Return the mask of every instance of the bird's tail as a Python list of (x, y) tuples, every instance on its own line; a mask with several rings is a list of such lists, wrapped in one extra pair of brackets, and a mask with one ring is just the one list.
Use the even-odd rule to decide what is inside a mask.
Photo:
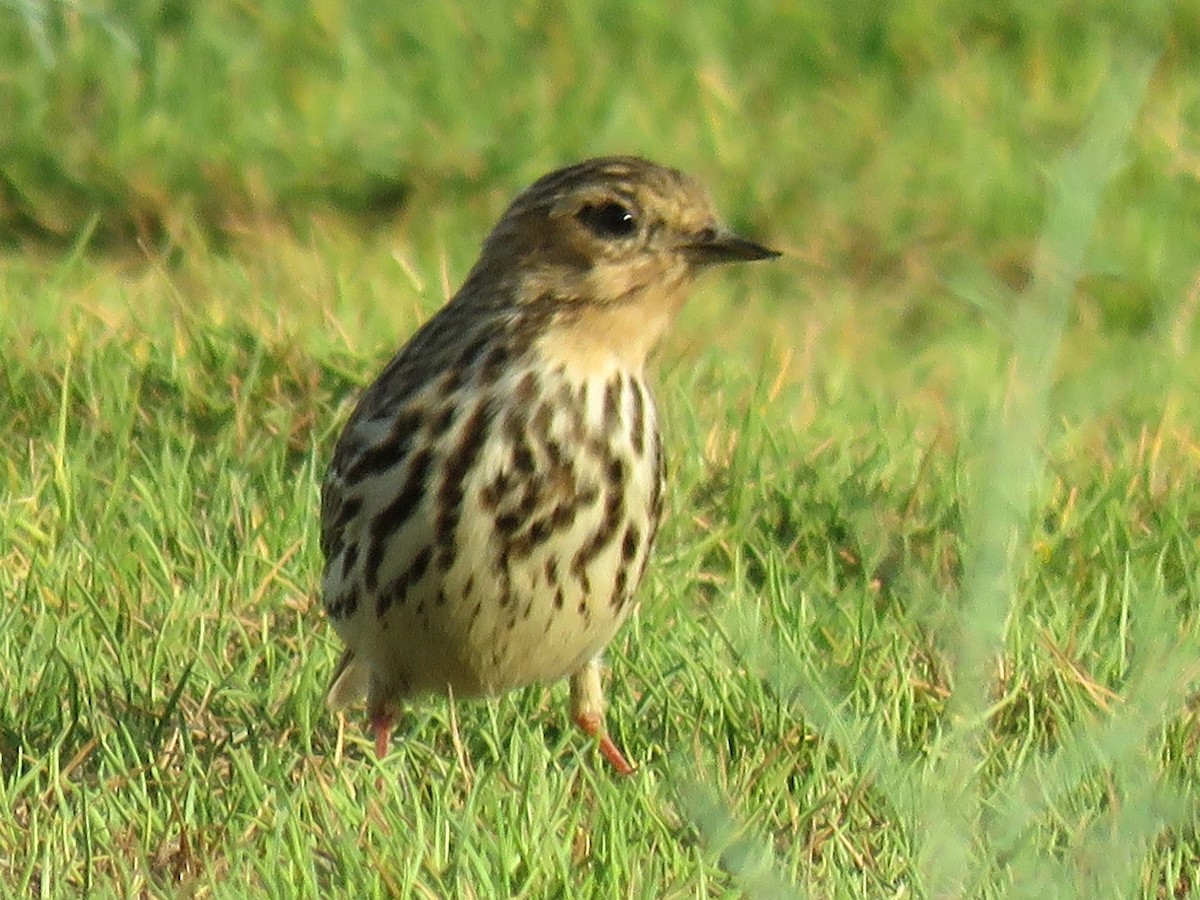
[(366, 694), (370, 673), (366, 666), (356, 658), (353, 650), (347, 648), (342, 657), (333, 676), (326, 698), (326, 703), (331, 710), (336, 711), (354, 703)]

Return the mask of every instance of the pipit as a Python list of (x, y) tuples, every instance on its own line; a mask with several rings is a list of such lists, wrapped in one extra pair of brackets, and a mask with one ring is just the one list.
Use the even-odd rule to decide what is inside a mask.
[(773, 258), (778, 253), (735, 235), (721, 224), (703, 187), (683, 173), (634, 157), (604, 157), (546, 174), (516, 198), (486, 239), (479, 258), (458, 293), (408, 341), (363, 394), (338, 441), (322, 493), (323, 594), (326, 612), (347, 647), (331, 684), (328, 703), (337, 710), (365, 695), (379, 757), (386, 754), (392, 724), (402, 702), (419, 695), (490, 696), (532, 684), (570, 678), (571, 715), (619, 773), (633, 770), (605, 729), (599, 655), (631, 613), (663, 510), (665, 463), (656, 410), (644, 373), (647, 356), (680, 308), (696, 273), (715, 263)]

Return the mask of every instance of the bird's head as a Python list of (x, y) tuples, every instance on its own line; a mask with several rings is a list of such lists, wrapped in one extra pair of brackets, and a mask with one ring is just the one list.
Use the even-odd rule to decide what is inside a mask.
[(566, 328), (598, 328), (597, 339), (615, 342), (632, 341), (632, 354), (644, 356), (682, 304), (695, 273), (713, 264), (773, 258), (779, 253), (734, 234), (720, 222), (708, 194), (696, 180), (676, 170), (629, 155), (595, 158), (545, 175), (516, 197), (490, 234), (462, 293), (467, 300), (477, 295), (480, 302), (495, 303), (498, 292), (515, 308), (535, 308)]

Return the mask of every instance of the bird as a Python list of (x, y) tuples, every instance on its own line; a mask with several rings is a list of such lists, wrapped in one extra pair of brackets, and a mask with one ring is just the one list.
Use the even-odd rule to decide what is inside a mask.
[(646, 379), (647, 358), (683, 305), (696, 275), (716, 264), (777, 258), (779, 252), (736, 234), (721, 222), (705, 189), (692, 176), (636, 156), (604, 156), (549, 172), (516, 196), (483, 242), (480, 254), (457, 293), (412, 335), (359, 398), (334, 448), (321, 493), (322, 594), (325, 614), (346, 646), (326, 697), (330, 709), (341, 711), (365, 697), (378, 758), (387, 755), (393, 725), (406, 703), (424, 695), (494, 697), (525, 686), (569, 679), (570, 714), (618, 774), (635, 771), (606, 729), (601, 654), (633, 610), (663, 513), (666, 464), (657, 408)]

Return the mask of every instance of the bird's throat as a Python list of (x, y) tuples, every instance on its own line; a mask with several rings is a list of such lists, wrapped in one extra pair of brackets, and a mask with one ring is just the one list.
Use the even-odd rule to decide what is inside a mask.
[(549, 329), (538, 345), (539, 353), (584, 377), (619, 368), (636, 373), (642, 373), (647, 358), (671, 323), (682, 303), (684, 291), (680, 290), (677, 297), (640, 298), (640, 302), (631, 301), (606, 305), (590, 305), (572, 312)]

